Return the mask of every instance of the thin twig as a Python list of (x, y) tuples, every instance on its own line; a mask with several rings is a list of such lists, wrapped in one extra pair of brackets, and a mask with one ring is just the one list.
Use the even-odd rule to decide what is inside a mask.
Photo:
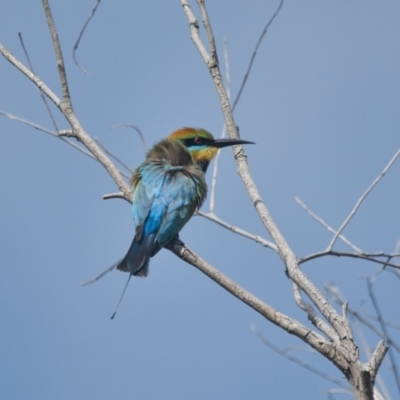
[(54, 22), (48, 0), (42, 0), (42, 3), (53, 44), (56, 56), (59, 75), (63, 96), (63, 102), (65, 102), (66, 106), (72, 108), (71, 100), (67, 80), (64, 61), (60, 44), (57, 31)]
[(47, 85), (36, 75), (31, 71), (17, 59), (0, 43), (0, 51), (4, 58), (12, 64), (33, 82), (59, 109), (61, 101)]
[(71, 137), (76, 139), (76, 135), (73, 130), (69, 129), (65, 130), (60, 130), (58, 131), (58, 135), (60, 138), (67, 137)]
[[(218, 149), (214, 162), (210, 194), (209, 213), (214, 215), (215, 207), (215, 203), (216, 187), (218, 174), (220, 157), (221, 157), (221, 149)], [(224, 138), (226, 134), (226, 126), (224, 125), (221, 136), (221, 138)]]
[[(390, 272), (393, 273), (399, 280), (400, 278), (400, 269), (390, 268), (386, 270), (388, 271), (386, 272)], [(400, 266), (397, 262), (396, 265), (398, 267), (400, 267)]]
[(188, 19), (191, 33), (191, 37), (196, 46), (201, 54), (203, 60), (207, 60), (209, 59), (209, 55), (199, 36), (199, 27), (198, 22), (191, 9), (189, 4), (187, 0), (181, 0), (181, 4), (186, 15)]
[(307, 313), (308, 318), (314, 326), (322, 332), (331, 340), (337, 345), (339, 345), (339, 338), (336, 332), (323, 321), (317, 314), (311, 304), (304, 301), (301, 295), (301, 291), (298, 285), (294, 282), (292, 282), (293, 286), (293, 292), (295, 301), (298, 307)]
[[(42, 0), (42, 2), (52, 39), (55, 52), (61, 85), (63, 92), (63, 101), (56, 104), (69, 123), (76, 136), (77, 140), (81, 141), (90, 152), (95, 156), (108, 172), (114, 181), (118, 186), (119, 190), (125, 194), (127, 201), (130, 201), (131, 193), (129, 186), (122, 177), (119, 171), (110, 160), (91, 138), (83, 128), (74, 112), (69, 94), (69, 90), (66, 75), (62, 54), (57, 32), (54, 23), (48, 2), (47, 0)], [(29, 69), (26, 73), (22, 68), (18, 68), (26, 75), (29, 76)], [(44, 91), (46, 88), (44, 84), (39, 88)], [(34, 83), (38, 85), (36, 81), (37, 77), (33, 76)]]
[(8, 117), (9, 119), (17, 121), (22, 123), (33, 128), (46, 133), (59, 139), (63, 140), (64, 142), (78, 150), (84, 154), (97, 161), (95, 157), (89, 152), (87, 150), (76, 144), (59, 135), (58, 133), (43, 127), (35, 123), (7, 112), (3, 111), (0, 110), (0, 115), (2, 115)]
[(77, 139), (84, 144), (89, 151), (106, 169), (111, 177), (118, 186), (119, 190), (124, 193), (126, 201), (131, 201), (131, 191), (129, 186), (122, 176), (120, 172), (109, 159), (101, 150), (86, 132), (83, 128), (73, 111), (69, 96), (69, 92), (64, 68), (62, 58), (58, 37), (47, 0), (42, 0), (45, 12), (52, 38), (56, 54), (57, 64), (59, 68), (60, 81), (63, 88), (64, 98), (62, 102), (47, 85), (36, 75), (24, 65), (15, 57), (0, 43), (0, 52), (6, 59), (34, 83), (60, 110), (69, 123), (72, 130), (75, 134)]
[[(353, 394), (351, 390), (347, 390), (336, 388), (332, 388), (330, 389), (325, 391), (321, 391), (322, 394), (327, 394), (329, 400), (335, 400), (336, 398), (334, 395), (338, 394), (341, 395), (353, 396)], [(377, 400), (376, 398), (375, 400)]]
[(400, 150), (399, 148), (386, 166), (379, 175), (372, 183), (368, 188), (358, 200), (353, 208), (334, 236), (329, 244), (327, 249), (328, 251), (332, 250), (334, 244), (341, 233), (355, 214), (363, 201), (368, 195), (372, 190), (379, 182), (390, 168), (396, 160), (400, 154)]
[(229, 56), (228, 45), (228, 41), (227, 37), (224, 37), (223, 42), (223, 49), (224, 61), (225, 71), (226, 89), (228, 98), (230, 99), (231, 95), (231, 87), (230, 66)]
[(255, 324), (251, 324), (251, 330), (257, 335), (264, 345), (265, 345), (278, 354), (295, 363), (299, 365), (309, 371), (341, 387), (350, 390), (352, 389), (343, 381), (326, 374), (319, 369), (314, 368), (313, 366), (307, 363), (300, 359), (289, 354), (284, 350), (279, 348), (270, 342), (258, 329)]
[[(395, 252), (400, 252), (400, 237), (397, 241), (395, 249)], [(395, 273), (400, 280), (400, 271), (395, 271)], [(398, 260), (396, 264), (400, 266), (400, 262)]]
[[(397, 323), (392, 322), (387, 320), (384, 320), (385, 325), (391, 328), (398, 330), (400, 330), (400, 325)], [(378, 322), (378, 318), (372, 315), (370, 314), (372, 313), (365, 312), (366, 316), (371, 319)]]
[(104, 195), (102, 196), (103, 200), (105, 200), (117, 198), (124, 199), (125, 201), (125, 194), (121, 192), (115, 192), (117, 193), (112, 193)]
[(201, 11), (203, 24), (205, 28), (209, 45), (210, 59), (210, 61), (214, 64), (213, 60), (217, 61), (217, 57), (216, 46), (214, 37), (211, 25), (209, 19), (207, 11), (204, 0), (197, 0), (198, 5)]
[[(66, 134), (66, 132), (73, 132), (70, 130), (64, 130), (58, 132), (58, 133), (41, 126), (33, 122), (4, 111), (0, 110), (0, 114), (12, 120), (22, 123), (35, 129), (41, 131), (59, 139), (96, 161), (100, 161), (84, 148), (71, 141), (66, 138), (68, 137), (75, 137), (75, 134)], [(119, 171), (120, 174), (126, 178), (130, 178), (131, 176), (122, 171)]]
[[(41, 90), (39, 90), (39, 93), (42, 100), (54, 127), (58, 133), (59, 129), (49, 105), (46, 98)], [(35, 74), (35, 72), (32, 64), (30, 58), (29, 54), (23, 40), (21, 32), (18, 32), (19, 39), (24, 52), (29, 66), (32, 72)]]
[(243, 236), (263, 245), (265, 247), (267, 247), (277, 252), (277, 246), (273, 243), (257, 235), (254, 235), (242, 229), (232, 225), (222, 220), (214, 214), (202, 212), (203, 211), (198, 211), (197, 214), (216, 223), (233, 232), (239, 235)]
[[(379, 322), (379, 319), (365, 308), (365, 301), (361, 302), (361, 307), (364, 313), (367, 318), (374, 321)], [(384, 319), (383, 321), (386, 326), (395, 329), (400, 330), (400, 325)], [(383, 267), (385, 268), (380, 268), (378, 271), (379, 273), (385, 271), (395, 271), (394, 269)], [(373, 276), (375, 279), (377, 276), (377, 272), (375, 272)], [(387, 259), (391, 258), (387, 255)]]
[(99, 5), (101, 0), (96, 0), (96, 3), (88, 17), (81, 30), (78, 36), (78, 38), (73, 48), (72, 56), (75, 63), (86, 75), (89, 75), (86, 69), (77, 61), (76, 56), (76, 51), (79, 45), (80, 41), (87, 26), (94, 15)]
[(275, 12), (269, 20), (263, 30), (258, 40), (252, 55), (250, 61), (249, 65), (245, 74), (241, 85), (238, 93), (234, 101), (232, 108), (232, 112), (234, 111), (239, 101), (245, 86), (253, 65), (258, 49), (260, 46), (263, 39), (266, 34), (268, 29), (280, 11), (283, 5), (284, 1), (285, 0), (280, 0), (279, 6), (278, 7)]
[(130, 123), (120, 123), (122, 124), (117, 124), (112, 126), (111, 129), (115, 129), (120, 127), (123, 126), (134, 129), (139, 135), (144, 149), (144, 152), (147, 152), (147, 147), (144, 135), (138, 127)]
[(394, 268), (400, 270), (400, 266), (393, 263), (388, 263), (384, 261), (378, 260), (374, 257), (398, 257), (398, 254), (394, 254), (392, 255), (383, 253), (369, 254), (350, 253), (333, 251), (324, 251), (319, 253), (315, 253), (299, 259), (298, 263), (301, 264), (309, 261), (315, 259), (326, 256), (347, 257), (360, 259), (365, 260)]
[[(386, 337), (391, 339), (383, 318), (383, 315), (381, 310), (377, 299), (374, 293), (373, 286), (375, 282), (374, 277), (367, 279), (367, 284), (369, 296), (376, 312), (381, 329), (384, 333)], [(389, 348), (389, 357), (392, 368), (392, 370), (397, 387), (399, 394), (400, 392), (400, 378), (398, 373), (398, 369), (395, 356), (390, 346)]]
[[(308, 208), (307, 206), (299, 197), (295, 196), (295, 200), (310, 216), (322, 225), (330, 232), (336, 234), (336, 231), (331, 227), (321, 218)], [(364, 253), (363, 251), (349, 241), (345, 236), (339, 234), (339, 238), (349, 246), (355, 251), (359, 253)]]
[[(221, 149), (218, 149), (214, 162), (210, 194), (209, 213), (214, 215), (215, 207), (215, 199), (217, 179), (219, 167), (219, 163), (221, 155)], [(230, 99), (230, 72), (229, 57), (227, 43), (227, 38), (225, 37), (223, 42), (223, 46), (225, 69), (225, 74), (227, 93), (228, 98)], [(226, 134), (226, 125), (224, 124), (221, 136), (221, 138), (225, 138)]]
[(98, 138), (94, 137), (93, 139), (102, 150), (113, 159), (123, 167), (129, 172), (132, 174), (134, 171), (133, 169), (126, 164), (118, 157), (116, 155), (106, 148), (106, 146), (102, 144), (102, 143)]
[[(374, 325), (367, 319), (362, 316), (358, 311), (354, 309), (349, 306), (347, 310), (348, 314), (352, 317), (357, 320), (368, 328), (381, 338), (388, 342), (388, 344), (400, 353), (400, 345), (399, 345), (389, 337), (386, 336), (384, 332), (379, 329)], [(337, 304), (341, 306), (347, 301), (336, 285), (332, 284), (326, 284), (325, 289), (328, 294)]]

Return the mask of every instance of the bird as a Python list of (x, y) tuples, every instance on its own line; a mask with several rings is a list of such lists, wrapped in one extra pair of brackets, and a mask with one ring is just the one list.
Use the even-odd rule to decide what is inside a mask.
[(121, 271), (129, 272), (129, 277), (121, 297), (121, 300), (131, 276), (146, 277), (149, 271), (149, 260), (175, 237), (192, 216), (202, 205), (207, 195), (207, 185), (205, 179), (205, 174), (210, 163), (217, 153), (218, 149), (229, 146), (255, 143), (239, 139), (216, 139), (207, 130), (199, 128), (184, 127), (173, 132), (166, 138), (155, 144), (153, 148), (148, 151), (144, 162), (134, 171), (130, 182), (133, 189), (132, 200), (132, 214), (135, 227), (135, 234), (130, 247), (124, 258), (117, 262), (114, 266)]

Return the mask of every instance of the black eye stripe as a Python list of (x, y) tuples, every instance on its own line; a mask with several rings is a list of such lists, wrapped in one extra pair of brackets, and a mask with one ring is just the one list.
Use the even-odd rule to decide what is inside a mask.
[(212, 141), (210, 140), (205, 138), (199, 137), (195, 137), (193, 138), (187, 139), (183, 139), (182, 141), (185, 146), (189, 148), (192, 147), (202, 145), (206, 145)]

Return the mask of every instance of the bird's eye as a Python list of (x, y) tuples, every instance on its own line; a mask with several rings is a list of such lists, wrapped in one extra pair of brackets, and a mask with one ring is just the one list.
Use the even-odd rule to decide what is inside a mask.
[(201, 144), (203, 143), (203, 139), (199, 137), (195, 137), (193, 140), (195, 144)]

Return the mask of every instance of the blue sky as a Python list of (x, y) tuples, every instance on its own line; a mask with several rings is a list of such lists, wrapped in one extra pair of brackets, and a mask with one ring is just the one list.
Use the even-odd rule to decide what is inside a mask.
[[(250, 329), (252, 322), (276, 346), (300, 348), (292, 353), (340, 380), (340, 373), (319, 355), (308, 353), (304, 344), (264, 320), (195, 269), (165, 250), (152, 259), (148, 279), (132, 279), (116, 319), (109, 320), (128, 276), (114, 271), (92, 286), (82, 287), (78, 283), (94, 276), (124, 255), (134, 234), (129, 204), (121, 200), (102, 201), (102, 195), (116, 191), (115, 185), (100, 165), (55, 138), (0, 116), (0, 180), (0, 263), (3, 269), (0, 284), (0, 316), (3, 322), (0, 349), (0, 394), (6, 399), (266, 399), (326, 399), (325, 391), (335, 386), (270, 351)], [(400, 4), (395, 1), (306, 2), (286, 1), (264, 40), (234, 117), (243, 138), (258, 144), (246, 147), (250, 167), (269, 210), (298, 257), (324, 249), (332, 236), (301, 209), (293, 198), (298, 195), (312, 210), (337, 229), (358, 199), (399, 148), (400, 104)], [(88, 77), (72, 63), (72, 48), (94, 1), (50, 2), (63, 49), (74, 109), (85, 129), (132, 167), (141, 164), (145, 154), (137, 134), (128, 128), (110, 129), (114, 124), (131, 123), (143, 130), (148, 146), (181, 126), (199, 126), (220, 136), (224, 122), (213, 84), (189, 35), (188, 24), (179, 1), (126, 2), (102, 2), (80, 43), (76, 56), (89, 73)], [(266, 248), (195, 216), (181, 232), (181, 238), (207, 261), (277, 309), (307, 324), (306, 317), (294, 304), (291, 286), (278, 257)], [(258, 37), (279, 2), (221, 0), (207, 3), (222, 64), (222, 38), (228, 39), (232, 95), (236, 95)], [(393, 252), (400, 237), (400, 161), (396, 163), (363, 204), (344, 234), (362, 250)], [(0, 41), (21, 61), (26, 62), (16, 33), (21, 32), (37, 74), (61, 97), (53, 50), (40, 2), (2, 0), (1, 5)], [(349, 259), (322, 258), (302, 267), (320, 288), (329, 281), (338, 284), (354, 308), (373, 315), (364, 280), (378, 269), (377, 265)], [(216, 200), (217, 216), (250, 232), (269, 239), (238, 177), (231, 152), (225, 149), (221, 161)], [(2, 58), (0, 62), (0, 109), (51, 128), (51, 122), (34, 86)], [(398, 323), (399, 281), (393, 274), (383, 272), (374, 286), (386, 319)], [(383, 368), (383, 378), (393, 398), (399, 396), (392, 376)], [(379, 339), (365, 330), (366, 341), (374, 348)], [(68, 129), (66, 121), (54, 110), (60, 129)], [(399, 339), (399, 331), (392, 330), (393, 337)], [(340, 242), (336, 249), (347, 250)]]

